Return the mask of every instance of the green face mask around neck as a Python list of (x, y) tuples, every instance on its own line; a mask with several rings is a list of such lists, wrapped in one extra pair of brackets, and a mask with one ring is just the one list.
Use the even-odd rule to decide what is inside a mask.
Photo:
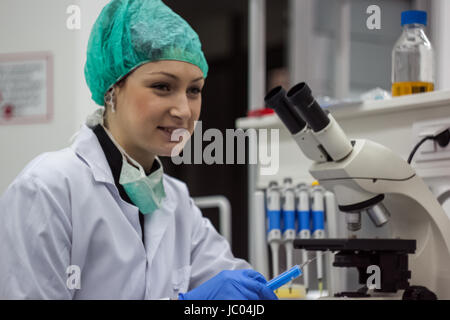
[[(124, 188), (129, 198), (139, 209), (142, 214), (150, 214), (161, 207), (162, 202), (166, 196), (163, 184), (163, 167), (158, 157), (155, 158), (159, 165), (158, 169), (147, 176), (144, 170), (140, 164), (129, 156), (117, 142), (114, 139), (107, 129), (105, 127), (105, 130), (110, 138), (122, 154), (122, 167), (120, 175), (119, 182)], [(128, 163), (127, 158), (132, 162), (135, 166)]]
[(166, 196), (163, 184), (163, 172), (162, 165), (156, 156), (154, 160), (159, 162), (159, 168), (146, 177), (146, 175), (142, 167), (136, 162), (140, 169), (138, 169), (128, 163), (124, 156), (119, 182), (124, 188), (131, 201), (136, 205), (143, 214), (149, 214), (160, 208), (163, 200)]

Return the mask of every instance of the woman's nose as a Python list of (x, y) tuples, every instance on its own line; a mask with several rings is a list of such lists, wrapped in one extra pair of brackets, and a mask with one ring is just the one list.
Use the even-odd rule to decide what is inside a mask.
[(187, 120), (191, 118), (192, 114), (191, 108), (190, 106), (188, 97), (184, 94), (179, 97), (172, 108), (171, 108), (170, 112), (172, 116), (185, 120)]

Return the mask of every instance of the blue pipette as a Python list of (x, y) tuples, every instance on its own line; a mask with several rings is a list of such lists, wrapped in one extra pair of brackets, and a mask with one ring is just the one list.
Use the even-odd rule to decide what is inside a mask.
[(279, 288), (285, 284), (298, 277), (303, 274), (299, 265), (295, 265), (295, 266), (276, 277), (266, 283), (266, 286), (272, 290), (273, 291)]
[(312, 258), (306, 261), (300, 265), (295, 265), (295, 266), (276, 277), (267, 282), (266, 285), (269, 288), (274, 291), (276, 290), (285, 284), (298, 277), (302, 275), (302, 273), (303, 275), (302, 268), (309, 264), (320, 256), (324, 255), (327, 252), (323, 252)]

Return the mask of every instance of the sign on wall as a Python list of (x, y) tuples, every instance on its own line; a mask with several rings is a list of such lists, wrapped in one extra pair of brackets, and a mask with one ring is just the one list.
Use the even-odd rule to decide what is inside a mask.
[(0, 54), (0, 125), (41, 123), (50, 121), (53, 115), (53, 58), (50, 52), (38, 52), (36, 53), (22, 53)]

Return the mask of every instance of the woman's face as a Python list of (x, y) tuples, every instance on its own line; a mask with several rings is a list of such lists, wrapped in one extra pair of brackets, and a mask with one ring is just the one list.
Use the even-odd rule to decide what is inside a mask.
[(201, 107), (201, 93), (204, 83), (203, 73), (196, 65), (179, 61), (159, 61), (145, 64), (138, 68), (126, 78), (124, 85), (115, 88), (116, 104), (116, 113), (108, 112), (107, 125), (117, 141), (125, 150), (128, 154), (144, 166), (149, 162), (153, 162), (154, 156), (170, 156), (173, 148), (180, 142), (171, 140), (171, 133), (166, 130), (185, 129), (192, 135), (194, 128), (194, 122), (199, 118)]

